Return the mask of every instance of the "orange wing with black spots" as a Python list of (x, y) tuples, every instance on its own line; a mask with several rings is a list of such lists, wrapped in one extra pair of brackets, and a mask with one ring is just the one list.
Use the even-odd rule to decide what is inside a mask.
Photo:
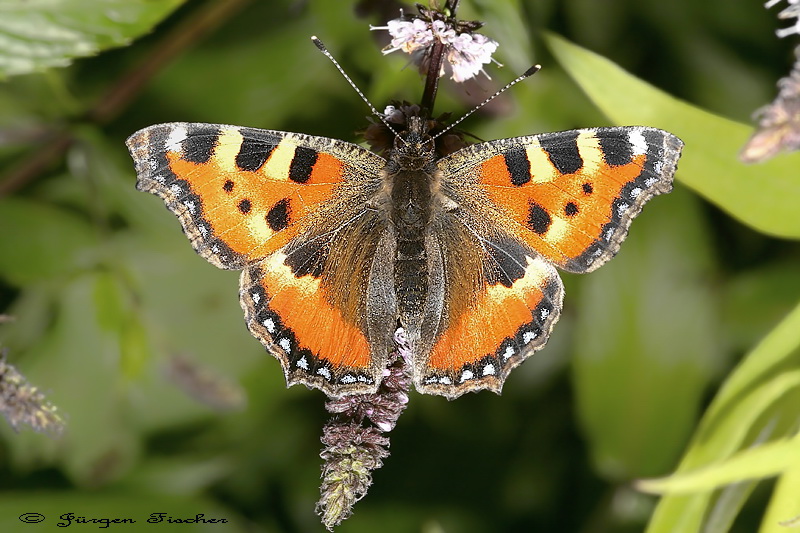
[(501, 216), (514, 222), (514, 233), (549, 261), (569, 272), (590, 272), (614, 256), (626, 235), (631, 222), (651, 196), (671, 191), (672, 180), (683, 143), (676, 137), (662, 130), (644, 127), (612, 127), (569, 131), (500, 140), (471, 146), (441, 161), (438, 166), (453, 180), (476, 182), (483, 195), (501, 212)]
[[(561, 312), (563, 296), (563, 284), (554, 266), (525, 245), (496, 227), (481, 223), (471, 215), (457, 212), (450, 224), (464, 224), (472, 236), (475, 250), (479, 251), (478, 284), (468, 305), (453, 307), (454, 297), (446, 297), (440, 330), (430, 350), (416, 362), (415, 385), (418, 390), (453, 398), (470, 391), (486, 389), (499, 393), (508, 374), (525, 359), (544, 346)], [(453, 260), (459, 252), (445, 244), (442, 248), (446, 258), (442, 263), (442, 276), (447, 280), (458, 280), (463, 277), (462, 264)]]
[(248, 328), (280, 362), (289, 385), (301, 383), (318, 388), (333, 396), (373, 389), (378, 385), (386, 359), (385, 353), (375, 353), (368, 342), (363, 325), (357, 317), (346, 316), (341, 309), (331, 303), (331, 288), (324, 283), (321, 276), (299, 275), (284, 252), (280, 251), (261, 262), (246, 268), (242, 273), (240, 297)]
[(217, 267), (229, 269), (241, 269), (247, 264), (275, 252), (313, 223), (322, 204), (336, 201), (338, 191), (343, 183), (375, 178), (385, 162), (382, 158), (358, 146), (336, 140), (285, 132), (212, 124), (188, 123), (171, 123), (148, 127), (132, 135), (126, 142), (136, 164), (138, 189), (158, 195), (177, 216), (197, 252)]
[(665, 131), (642, 127), (588, 129), (485, 142), (437, 160), (420, 121), (412, 121), (409, 136), (396, 144), (389, 161), (358, 146), (333, 139), (231, 126), (179, 123), (151, 126), (127, 139), (138, 173), (137, 188), (160, 196), (178, 218), (197, 252), (218, 267), (243, 270), (239, 295), (249, 330), (281, 362), (288, 384), (301, 383), (337, 396), (375, 391), (381, 381), (398, 323), (404, 328), (412, 350), (413, 379), (418, 391), (452, 397), (484, 388), (499, 392), (509, 372), (545, 344), (561, 310), (564, 289), (555, 267), (574, 272), (593, 271), (617, 252), (632, 220), (651, 196), (670, 190), (682, 142)]
[[(683, 142), (665, 131), (642, 127), (587, 129), (492, 141), (473, 145), (437, 162), (443, 194), (453, 206), (450, 213), (442, 214), (438, 235), (458, 234), (449, 246), (443, 238), (441, 248), (443, 257), (438, 274), (445, 278), (445, 287), (461, 287), (461, 292), (473, 295), (465, 303), (446, 293), (442, 316), (429, 316), (431, 322), (438, 320), (438, 333), (429, 351), (417, 362), (416, 385), (419, 390), (454, 397), (469, 391), (485, 388), (499, 392), (509, 372), (533, 353), (544, 346), (561, 310), (563, 286), (554, 265), (570, 272), (590, 272), (616, 254), (632, 220), (650, 197), (671, 190), (673, 176)], [(477, 265), (481, 276), (471, 281), (462, 272), (462, 264)], [(473, 259), (464, 260), (465, 249), (476, 251)]]
[[(381, 184), (381, 172), (387, 162), (383, 158), (358, 146), (341, 141), (292, 133), (213, 124), (174, 123), (151, 126), (133, 134), (127, 142), (138, 173), (137, 189), (159, 195), (179, 219), (195, 250), (214, 265), (227, 269), (243, 269), (239, 296), (249, 330), (282, 365), (288, 384), (303, 383), (334, 395), (375, 389), (385, 365), (387, 348), (379, 339), (368, 342), (365, 304), (371, 257), (381, 233), (367, 204)], [(350, 234), (332, 251), (333, 240)], [(389, 336), (395, 328), (391, 323), (384, 335)]]

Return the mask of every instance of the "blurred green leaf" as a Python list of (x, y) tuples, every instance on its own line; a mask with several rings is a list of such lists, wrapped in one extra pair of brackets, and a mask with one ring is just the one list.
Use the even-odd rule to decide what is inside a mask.
[(29, 349), (28, 357), (20, 369), (44, 391), (53, 391), (49, 399), (65, 413), (67, 431), (54, 449), (52, 443), (27, 434), (21, 434), (7, 443), (11, 454), (19, 465), (33, 465), (55, 452), (59, 453), (66, 474), (79, 486), (100, 486), (124, 473), (138, 453), (139, 443), (135, 428), (130, 422), (119, 377), (119, 348), (116, 334), (102, 329), (94, 318), (94, 308), (96, 280), (93, 274), (85, 274), (71, 280), (61, 287), (53, 326), (39, 343)]
[(103, 50), (124, 44), (149, 31), (185, 0), (88, 0), (60, 0), (31, 2), (23, 0), (3, 0), (0, 4), (0, 79), (7, 76), (23, 74), (51, 67), (67, 66), (72, 59), (93, 55)]
[[(88, 252), (95, 241), (93, 228), (79, 217), (63, 209), (21, 198), (0, 198), (0, 225), (3, 237), (0, 241), (0, 276), (19, 286), (35, 281), (39, 281), (72, 272), (86, 265), (90, 259)], [(25, 231), (9, 231), (13, 228)]]
[[(223, 39), (212, 46), (198, 46), (192, 53), (179, 58), (158, 76), (147, 90), (147, 101), (161, 106), (153, 120), (184, 120), (213, 122), (279, 129), (288, 121), (302, 124), (291, 127), (312, 134), (336, 136), (353, 141), (353, 131), (362, 124), (369, 111), (334, 67), (315, 47), (309, 37), (318, 34), (357, 82), (361, 81), (347, 57), (364, 54), (379, 72), (390, 69), (391, 65), (381, 59), (380, 54), (364, 47), (364, 39), (371, 36), (368, 25), (354, 18), (348, 8), (333, 9), (322, 4), (309, 3), (302, 12), (283, 13), (280, 17), (270, 16), (248, 23), (253, 25), (245, 39), (240, 29), (234, 38)], [(333, 111), (338, 115), (338, 120), (331, 122), (324, 119)], [(326, 87), (325, 98), (320, 97), (319, 86)], [(148, 125), (147, 121), (139, 123), (140, 128)], [(412, 68), (405, 77), (414, 76)], [(199, 76), (204, 83), (196, 83)]]
[(780, 477), (775, 487), (767, 510), (762, 521), (759, 533), (787, 533), (787, 528), (800, 526), (800, 504), (797, 497), (800, 493), (800, 465), (795, 465), (794, 467), (786, 470)]
[(724, 335), (728, 349), (745, 352), (759, 341), (765, 331), (769, 331), (800, 299), (800, 276), (798, 276), (798, 262), (796, 257), (788, 255), (779, 258), (765, 266), (746, 270), (729, 279), (725, 286), (721, 306), (723, 310), (725, 326)]
[[(800, 363), (800, 306), (797, 306), (740, 364), (727, 380), (706, 412), (678, 469), (678, 473), (690, 471), (722, 461), (750, 443), (762, 441), (767, 438), (783, 436), (796, 429), (796, 409), (800, 388), (800, 373), (796, 370)], [(667, 495), (661, 499), (648, 527), (648, 533), (665, 533), (677, 531), (689, 533), (699, 531), (714, 502), (711, 490), (687, 495)], [(774, 415), (770, 418), (767, 413), (784, 414), (789, 420), (788, 424), (778, 424)], [(739, 505), (727, 505), (727, 515), (738, 512)]]
[(121, 326), (120, 335), (120, 360), (122, 375), (128, 379), (135, 379), (141, 376), (147, 362), (151, 360), (151, 353), (146, 330), (136, 314), (131, 313), (126, 316), (124, 321)]
[(744, 395), (751, 391), (760, 383), (788, 369), (796, 368), (800, 363), (800, 306), (798, 306), (787, 316), (763, 339), (739, 365), (726, 381), (716, 398), (707, 411), (706, 416), (709, 420), (708, 425), (715, 418), (724, 416), (726, 411), (731, 409), (733, 405), (739, 403)]
[(108, 331), (115, 331), (119, 329), (123, 323), (124, 303), (118, 285), (113, 275), (109, 272), (98, 272), (95, 281), (93, 296), (97, 322), (101, 329)]
[(674, 463), (694, 425), (699, 402), (711, 376), (719, 364), (717, 313), (709, 281), (713, 276), (713, 265), (708, 253), (708, 238), (696, 199), (683, 189), (677, 188), (671, 195), (654, 199), (632, 225), (631, 232), (614, 261), (583, 279), (578, 301), (579, 311), (574, 336), (573, 374), (580, 419), (590, 444), (594, 463), (603, 474), (615, 480), (663, 473)]
[(234, 462), (233, 458), (223, 455), (209, 457), (205, 451), (197, 450), (194, 454), (188, 453), (179, 456), (151, 457), (143, 461), (122, 484), (126, 489), (135, 492), (155, 492), (159, 494), (175, 496), (182, 496), (199, 495), (221, 480), (229, 476)]
[(746, 166), (738, 160), (738, 153), (752, 132), (752, 127), (720, 117), (676, 99), (643, 82), (605, 58), (581, 48), (554, 34), (549, 34), (545, 40), (560, 63), (600, 109), (617, 125), (640, 124), (662, 128), (675, 134), (686, 143), (676, 178), (736, 218), (764, 233), (781, 237), (800, 238), (800, 212), (797, 208), (797, 199), (800, 194), (800, 175), (797, 171), (799, 154), (779, 157), (760, 165)]
[(141, 376), (146, 364), (151, 358), (149, 343), (146, 331), (141, 322), (139, 313), (131, 309), (130, 298), (123, 294), (124, 288), (118, 279), (119, 273), (105, 272), (97, 272), (93, 296), (97, 323), (101, 330), (112, 332), (118, 336), (121, 374), (127, 379), (135, 379)]
[(741, 481), (774, 476), (786, 470), (800, 466), (800, 439), (796, 436), (791, 439), (782, 439), (761, 444), (738, 452), (719, 462), (709, 466), (658, 479), (641, 480), (636, 483), (636, 487), (642, 491), (660, 494), (671, 493), (692, 492), (719, 488), (721, 486)]

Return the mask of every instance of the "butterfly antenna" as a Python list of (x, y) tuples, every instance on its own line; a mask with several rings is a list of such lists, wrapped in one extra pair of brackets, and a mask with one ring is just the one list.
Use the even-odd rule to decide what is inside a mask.
[(392, 132), (394, 130), (384, 117), (384, 115), (377, 110), (348, 75), (341, 66), (327, 49), (320, 39), (312, 35), (311, 40), (315, 45), (334, 65), (350, 85), (367, 105), (375, 116), (377, 116)]
[(503, 87), (487, 98), (442, 131), (431, 138), (434, 140), (453, 128), (467, 118), (501, 94), (516, 84), (531, 76), (540, 70), (541, 66), (537, 64), (532, 66), (521, 75), (507, 84)]

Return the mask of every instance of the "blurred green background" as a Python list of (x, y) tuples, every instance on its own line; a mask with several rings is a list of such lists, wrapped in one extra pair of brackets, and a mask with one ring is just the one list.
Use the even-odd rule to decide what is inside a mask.
[[(324, 395), (298, 387), (286, 389), (279, 365), (246, 331), (238, 301), (238, 273), (219, 271), (194, 254), (177, 221), (158, 198), (134, 190), (135, 174), (123, 140), (139, 128), (167, 121), (205, 121), (300, 132), (354, 141), (369, 112), (308, 37), (318, 35), (379, 110), (391, 99), (419, 100), (423, 81), (404, 55), (381, 56), (385, 33), (368, 31), (399, 13), (393, 2), (243, 1), (62, 0), (48, 4), (0, 0), (0, 183), (0, 311), (14, 319), (0, 322), (0, 346), (7, 348), (9, 360), (61, 410), (67, 422), (62, 437), (0, 427), (0, 530), (51, 532), (63, 512), (91, 518), (137, 518), (136, 530), (292, 532), (323, 531), (313, 508), (318, 497)], [(788, 74), (800, 35), (778, 40), (774, 31), (789, 24), (759, 2), (622, 0), (525, 0), (501, 2), (464, 0), (458, 16), (487, 22), (482, 32), (501, 43), (496, 57), (505, 67), (487, 66), (491, 78), (460, 86), (443, 79), (436, 111), (460, 115), (535, 62), (544, 68), (461, 125), (483, 140), (608, 124), (638, 123), (667, 129), (687, 141), (674, 192), (648, 203), (615, 261), (587, 277), (565, 274), (565, 309), (547, 347), (511, 374), (500, 397), (484, 391), (451, 401), (415, 394), (392, 434), (391, 455), (341, 532), (514, 532), (765, 531), (800, 513), (799, 464), (759, 475), (767, 480), (664, 499), (635, 491), (632, 480), (671, 474), (689, 449), (683, 466), (710, 464), (754, 444), (780, 439), (797, 431), (800, 401), (798, 320), (777, 325), (800, 302), (800, 183), (798, 154), (782, 155), (769, 164), (746, 167), (736, 160), (755, 110), (774, 99), (777, 79)], [(228, 524), (175, 525), (143, 523), (155, 511), (178, 517), (227, 518)], [(22, 512), (41, 512), (47, 519), (38, 525), (18, 521)], [(774, 473), (791, 489), (774, 490)]]

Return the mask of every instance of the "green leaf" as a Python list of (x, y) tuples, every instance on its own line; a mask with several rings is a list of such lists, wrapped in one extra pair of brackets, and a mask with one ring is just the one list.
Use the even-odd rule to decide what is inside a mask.
[(590, 443), (594, 465), (605, 476), (615, 480), (662, 474), (673, 465), (687, 441), (696, 420), (699, 402), (719, 359), (715, 298), (708, 281), (714, 275), (707, 245), (708, 240), (697, 200), (685, 190), (678, 188), (671, 195), (654, 199), (635, 222), (617, 258), (600, 270), (583, 279), (577, 303), (580, 307), (574, 336), (575, 344), (573, 374), (580, 421)]
[(0, 275), (12, 283), (21, 286), (28, 283), (72, 272), (87, 265), (88, 259), (86, 250), (94, 243), (94, 231), (87, 222), (65, 210), (36, 202), (17, 198), (0, 199), (0, 228), (3, 228), (0, 240)]
[(140, 444), (135, 426), (131, 423), (119, 379), (119, 350), (117, 336), (112, 332), (104, 331), (93, 317), (97, 280), (94, 275), (88, 274), (70, 280), (61, 287), (53, 325), (41, 341), (26, 353), (25, 365), (20, 365), (20, 370), (43, 391), (52, 391), (48, 398), (65, 414), (68, 429), (58, 442), (38, 438), (25, 432), (7, 440), (9, 453), (17, 465), (30, 467), (42, 462), (43, 458), (59, 457), (66, 475), (76, 484), (84, 486), (101, 486), (125, 472), (139, 454)]
[(121, 283), (109, 272), (99, 272), (96, 277), (93, 297), (95, 306), (97, 323), (101, 330), (111, 331), (119, 336), (120, 352), (120, 366), (123, 376), (129, 379), (135, 379), (140, 377), (145, 365), (151, 358), (151, 354), (147, 334), (141, 322), (138, 310), (132, 312), (127, 309), (132, 305), (124, 303)]
[(32, 72), (51, 67), (64, 67), (74, 58), (90, 56), (108, 48), (120, 46), (149, 31), (160, 21), (181, 4), (183, 0), (90, 0), (83, 1), (67, 0), (36, 1), (5, 0), (0, 3), (0, 78)]
[(800, 505), (798, 505), (798, 494), (800, 494), (800, 464), (796, 464), (793, 468), (787, 469), (779, 479), (762, 522), (759, 533), (788, 533), (790, 526), (796, 528), (800, 523)]
[(96, 312), (96, 320), (101, 329), (105, 331), (115, 331), (123, 326), (124, 306), (120, 288), (115, 277), (109, 272), (98, 272), (95, 280), (95, 284), (93, 294), (93, 299)]
[[(722, 461), (749, 444), (767, 438), (789, 434), (796, 422), (796, 409), (800, 387), (800, 373), (796, 370), (800, 362), (800, 306), (797, 306), (736, 368), (721, 389), (705, 414), (677, 471), (679, 473), (690, 471)], [(706, 517), (715, 504), (712, 491), (705, 491), (687, 495), (668, 495), (662, 498), (648, 526), (648, 533), (666, 533), (676, 531), (690, 533), (700, 531)], [(789, 419), (789, 425), (780, 422), (781, 417)], [(728, 510), (728, 514), (737, 510), (736, 506)]]
[(726, 412), (732, 409), (750, 391), (773, 375), (785, 368), (795, 368), (800, 362), (800, 304), (768, 334), (742, 362), (730, 376), (707, 411), (705, 417), (709, 421), (702, 426), (709, 426), (711, 421), (724, 417)]
[(139, 319), (137, 313), (130, 313), (124, 322), (121, 326), (120, 335), (120, 360), (122, 375), (129, 379), (135, 379), (140, 377), (145, 369), (146, 363), (152, 359), (146, 330)]
[(715, 489), (725, 485), (741, 481), (774, 476), (790, 468), (800, 466), (800, 438), (796, 437), (791, 439), (783, 439), (762, 444), (734, 454), (725, 460), (710, 466), (659, 479), (641, 480), (636, 483), (636, 487), (642, 491), (660, 494), (667, 493), (690, 492)]
[(797, 199), (800, 194), (800, 175), (797, 171), (800, 153), (779, 157), (760, 165), (746, 166), (738, 160), (738, 153), (752, 132), (752, 127), (715, 115), (669, 96), (628, 73), (607, 59), (575, 45), (556, 35), (550, 34), (545, 38), (551, 50), (562, 66), (581, 87), (600, 110), (614, 123), (620, 125), (640, 124), (662, 128), (675, 134), (685, 142), (684, 153), (680, 161), (677, 179), (734, 217), (762, 232), (781, 237), (800, 238), (800, 212), (797, 208)]

